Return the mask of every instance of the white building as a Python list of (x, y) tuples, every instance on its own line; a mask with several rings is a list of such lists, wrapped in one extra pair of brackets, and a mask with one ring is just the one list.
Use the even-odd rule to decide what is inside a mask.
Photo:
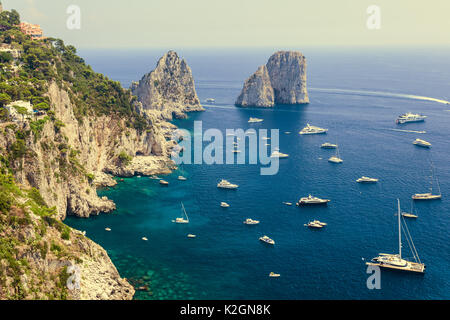
[[(33, 108), (30, 102), (26, 101), (19, 100), (11, 103), (5, 106), (6, 110), (8, 111), (8, 115), (12, 118), (13, 121), (21, 121), (24, 119), (30, 119), (33, 114)], [(23, 116), (17, 111), (17, 107), (22, 107), (26, 109), (27, 111), (27, 115)]]

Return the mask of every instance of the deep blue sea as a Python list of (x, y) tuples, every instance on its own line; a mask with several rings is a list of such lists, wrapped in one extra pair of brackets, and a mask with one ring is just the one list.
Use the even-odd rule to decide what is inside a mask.
[[(324, 48), (299, 48), (308, 59), (309, 105), (278, 106), (273, 109), (237, 108), (233, 105), (245, 79), (267, 60), (276, 49), (239, 49), (177, 50), (187, 61), (193, 71), (198, 95), (202, 102), (209, 97), (217, 99), (214, 105), (206, 105), (206, 112), (189, 114), (189, 119), (174, 121), (179, 127), (192, 130), (194, 121), (203, 121), (203, 128), (280, 129), (280, 150), (291, 156), (281, 161), (279, 173), (273, 176), (260, 176), (258, 165), (185, 165), (165, 179), (171, 183), (169, 187), (161, 187), (156, 180), (145, 178), (128, 178), (113, 188), (98, 191), (117, 202), (117, 211), (88, 219), (67, 218), (66, 222), (73, 227), (87, 232), (87, 236), (104, 247), (121, 274), (138, 285), (149, 285), (150, 292), (137, 291), (135, 299), (450, 299), (450, 105), (412, 97), (419, 96), (450, 100), (450, 50), (439, 48), (422, 49), (414, 48)], [(411, 194), (428, 191), (431, 159), (444, 197), (441, 201), (418, 203), (415, 207), (419, 216), (418, 220), (408, 220), (408, 226), (421, 259), (427, 266), (426, 275), (381, 271), (381, 290), (369, 290), (366, 285), (367, 276), (365, 262), (381, 252), (397, 253), (397, 236), (396, 199), (400, 198), (404, 211), (411, 209)], [(79, 52), (93, 68), (126, 86), (154, 68), (163, 50), (83, 50)], [(308, 193), (331, 200), (329, 207), (303, 208), (284, 206), (282, 201), (295, 202)], [(399, 126), (395, 125), (396, 116), (408, 111), (422, 113), (428, 116), (425, 122)], [(335, 151), (319, 148), (323, 142), (338, 142), (344, 163), (336, 166), (326, 161)], [(301, 136), (297, 133), (308, 123), (330, 129), (327, 135)], [(180, 215), (180, 202), (184, 202), (191, 224), (176, 225), (170, 221)], [(215, 185), (222, 177), (240, 185), (237, 191), (220, 190)], [(303, 225), (314, 218), (329, 223), (323, 230), (310, 230)], [(354, 181), (363, 175), (379, 178), (380, 182), (374, 185), (360, 185)], [(429, 151), (411, 144), (417, 138), (422, 138), (434, 144)], [(266, 234), (276, 241), (275, 247), (264, 245), (257, 238)], [(261, 220), (258, 226), (247, 226), (242, 223), (248, 217)], [(248, 125), (249, 117), (264, 118), (263, 123)], [(392, 131), (399, 129), (426, 131), (426, 134)], [(412, 256), (405, 240), (403, 256)], [(224, 210), (219, 205), (223, 200), (232, 206)], [(271, 271), (281, 274), (280, 278), (268, 278)], [(188, 181), (177, 181), (179, 175), (187, 176)], [(197, 235), (195, 239), (186, 238), (189, 233)]]

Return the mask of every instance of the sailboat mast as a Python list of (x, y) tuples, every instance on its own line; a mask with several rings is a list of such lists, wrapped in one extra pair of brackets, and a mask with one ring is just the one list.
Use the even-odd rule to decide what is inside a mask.
[(398, 226), (399, 244), (399, 256), (401, 259), (402, 253), (401, 234), (401, 215), (400, 200), (398, 199), (397, 198), (398, 202)]

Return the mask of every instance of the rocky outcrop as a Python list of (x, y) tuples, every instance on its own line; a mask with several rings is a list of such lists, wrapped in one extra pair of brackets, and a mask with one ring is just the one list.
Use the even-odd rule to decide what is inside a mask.
[[(149, 121), (153, 124), (151, 128), (142, 132), (126, 126), (125, 120), (114, 116), (87, 117), (80, 123), (75, 117), (73, 112), (74, 108), (67, 92), (54, 83), (49, 83), (48, 93), (55, 116), (64, 125), (56, 129), (54, 121), (47, 121), (38, 135), (30, 128), (30, 122), (15, 123), (15, 128), (4, 127), (4, 133), (0, 139), (0, 148), (11, 151), (16, 141), (16, 133), (17, 129), (31, 134), (26, 140), (27, 153), (25, 157), (15, 160), (14, 166), (19, 169), (15, 174), (16, 181), (21, 185), (38, 188), (48, 205), (57, 207), (60, 220), (68, 214), (84, 217), (103, 212), (109, 212), (115, 209), (113, 201), (97, 197), (96, 188), (100, 185), (113, 185), (111, 177), (105, 177), (105, 172), (116, 175), (131, 176), (138, 173), (149, 174), (167, 173), (174, 167), (169, 155), (175, 143), (169, 139), (173, 126), (161, 121), (155, 116), (148, 115)], [(132, 160), (126, 165), (118, 159), (120, 153), (127, 154)]]
[(241, 106), (273, 107), (276, 104), (302, 104), (309, 103), (306, 81), (306, 59), (300, 52), (294, 51), (279, 51), (272, 55), (265, 66), (261, 66), (244, 84), (244, 86), (235, 104)]
[(169, 51), (158, 61), (156, 69), (147, 74), (138, 82), (134, 82), (131, 87), (132, 94), (136, 96), (141, 103), (144, 111), (153, 110), (158, 110), (160, 115), (163, 119), (182, 118), (186, 117), (185, 112), (200, 111), (204, 110), (197, 96), (191, 70), (184, 59), (183, 60), (178, 57), (177, 53), (173, 51)]

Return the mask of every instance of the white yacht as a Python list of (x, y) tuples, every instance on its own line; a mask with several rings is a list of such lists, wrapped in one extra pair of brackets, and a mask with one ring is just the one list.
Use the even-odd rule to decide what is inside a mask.
[(227, 189), (237, 189), (239, 186), (235, 184), (233, 184), (226, 180), (222, 179), (218, 184), (217, 186), (218, 188)]
[(187, 237), (190, 238), (196, 238), (196, 235), (192, 234), (188, 234)]
[(280, 274), (274, 273), (275, 272), (270, 272), (269, 277), (276, 278), (280, 277)]
[(413, 143), (414, 145), (422, 147), (429, 148), (433, 145), (432, 144), (424, 140), (420, 139), (416, 139)]
[(265, 236), (259, 238), (259, 240), (268, 244), (274, 245), (275, 243), (275, 241), (270, 238), (269, 237), (265, 235)]
[(299, 200), (296, 205), (298, 206), (309, 205), (326, 205), (331, 200), (324, 199), (320, 199), (320, 198), (309, 195), (308, 197), (304, 197)]
[(362, 176), (362, 177), (356, 180), (356, 182), (361, 183), (377, 183), (379, 180), (375, 178), (365, 177), (367, 176)]
[(223, 208), (228, 208), (231, 206), (229, 204), (225, 202), (221, 202), (220, 206)]
[(172, 220), (173, 223), (182, 224), (187, 224), (189, 223), (189, 219), (183, 204), (182, 202), (181, 204), (183, 215), (184, 216), (174, 219), (176, 220)]
[(249, 218), (247, 218), (243, 223), (247, 225), (256, 225), (260, 223), (260, 221), (251, 219)]
[(328, 142), (323, 144), (322, 143), (321, 148), (328, 149), (336, 149), (338, 147), (337, 144), (328, 143)]
[(307, 224), (305, 226), (312, 228), (318, 228), (320, 229), (327, 225), (327, 223), (321, 222), (317, 220), (313, 220), (315, 221), (311, 221)]
[(323, 134), (327, 132), (329, 130), (327, 129), (321, 128), (316, 126), (312, 126), (308, 123), (306, 127), (302, 129), (299, 133), (302, 135), (313, 134)]
[(438, 190), (438, 194), (433, 194), (434, 175), (433, 165), (431, 163), (431, 167), (430, 186), (430, 192), (421, 194), (414, 194), (412, 197), (413, 200), (438, 200), (442, 198), (442, 195), (438, 179), (436, 176), (436, 182)]
[(105, 232), (106, 231), (110, 232), (111, 230), (111, 228), (107, 228), (109, 227), (105, 228)]
[(143, 242), (144, 241), (148, 241), (148, 238), (144, 237), (142, 237)]
[(289, 156), (290, 155), (286, 154), (280, 152), (276, 150), (277, 151), (275, 151), (271, 154), (271, 158), (288, 158)]
[(164, 180), (160, 180), (159, 183), (160, 184), (164, 186), (168, 186), (169, 184), (170, 183)]
[(265, 121), (262, 119), (249, 117), (251, 118), (248, 120), (248, 123), (257, 123)]
[(148, 178), (150, 179), (157, 180), (161, 180), (161, 178), (155, 175), (153, 175)]
[[(402, 219), (400, 204), (400, 200), (398, 200), (398, 238), (399, 254), (390, 254), (380, 253), (378, 257), (373, 258), (371, 261), (366, 263), (368, 265), (381, 267), (391, 269), (420, 273), (424, 273), (426, 268), (425, 264), (421, 262), (411, 236), (408, 229), (405, 221), (403, 220), (404, 228), (401, 221)], [(413, 255), (414, 261), (409, 261), (402, 258), (402, 229), (406, 236), (408, 241), (407, 241)]]
[(182, 181), (186, 181), (187, 179), (187, 178), (183, 176), (180, 176), (179, 175), (178, 180)]
[(404, 114), (399, 116), (396, 121), (397, 124), (401, 124), (415, 122), (423, 122), (428, 117), (423, 115), (418, 114), (414, 114), (410, 112)]

